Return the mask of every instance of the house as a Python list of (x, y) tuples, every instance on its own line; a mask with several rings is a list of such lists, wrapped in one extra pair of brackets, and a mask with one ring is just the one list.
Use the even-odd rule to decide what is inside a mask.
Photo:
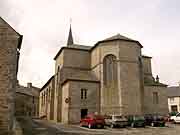
[(0, 17), (0, 133), (4, 135), (9, 135), (13, 134), (14, 118), (14, 105), (15, 101), (14, 100), (16, 88), (17, 77), (18, 67), (18, 63), (20, 52), (22, 40), (23, 36), (21, 35), (12, 28), (5, 20)]
[(172, 87), (168, 87), (167, 91), (168, 99), (168, 106), (169, 112), (180, 112), (180, 86), (176, 86)]

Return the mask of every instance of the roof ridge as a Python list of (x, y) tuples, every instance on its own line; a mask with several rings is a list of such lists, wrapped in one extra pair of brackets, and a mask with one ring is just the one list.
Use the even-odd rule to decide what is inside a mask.
[(14, 32), (20, 36), (23, 36), (13, 28), (7, 21), (0, 16), (0, 19), (11, 28)]
[(137, 41), (135, 40), (130, 38), (120, 34), (121, 33), (117, 33), (116, 35), (110, 37), (103, 40), (102, 41), (110, 40), (121, 39), (126, 40)]

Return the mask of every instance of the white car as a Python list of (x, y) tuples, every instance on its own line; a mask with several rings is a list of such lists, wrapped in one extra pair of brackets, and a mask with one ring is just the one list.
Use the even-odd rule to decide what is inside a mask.
[(105, 123), (106, 125), (111, 127), (112, 128), (116, 127), (117, 126), (122, 127), (126, 127), (128, 124), (128, 119), (123, 116), (119, 115), (112, 115), (110, 116), (106, 116), (105, 121)]
[(170, 119), (171, 120), (175, 122), (176, 123), (180, 123), (180, 113), (178, 113), (174, 116), (171, 116)]

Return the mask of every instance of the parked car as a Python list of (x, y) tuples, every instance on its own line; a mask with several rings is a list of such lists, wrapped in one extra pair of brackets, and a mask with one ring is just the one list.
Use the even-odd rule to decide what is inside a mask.
[(146, 126), (147, 125), (149, 125), (154, 127), (155, 126), (165, 126), (165, 121), (163, 116), (156, 114), (147, 114), (149, 115), (145, 115)]
[(119, 127), (124, 127), (128, 126), (128, 119), (126, 117), (119, 115), (113, 115), (111, 116), (106, 116), (105, 119), (105, 123), (106, 125), (112, 127), (110, 128)]
[(174, 123), (174, 119), (176, 118), (176, 116), (180, 114), (180, 113), (176, 112), (171, 112), (170, 115), (170, 121), (173, 121)]
[(175, 123), (180, 123), (180, 113), (178, 113), (174, 116), (170, 116), (172, 117), (170, 119)]
[(92, 128), (104, 128), (105, 122), (104, 117), (100, 115), (92, 114), (88, 114), (85, 118), (81, 119), (80, 124), (80, 126), (85, 126), (91, 129)]
[(145, 127), (146, 125), (145, 124), (145, 120), (144, 116), (138, 115), (130, 115), (128, 116), (127, 117), (128, 121), (128, 125), (132, 127)]
[(170, 117), (172, 117), (168, 114), (164, 116), (165, 123), (166, 122), (170, 122)]

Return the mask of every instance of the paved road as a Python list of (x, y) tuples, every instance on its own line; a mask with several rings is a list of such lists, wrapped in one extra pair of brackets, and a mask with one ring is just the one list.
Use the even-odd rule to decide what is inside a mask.
[(23, 129), (24, 135), (180, 135), (180, 125), (169, 124), (168, 123), (166, 127), (155, 127), (137, 128), (118, 128), (110, 129), (112, 128), (98, 129), (90, 129), (83, 127), (79, 127), (79, 125), (68, 125), (58, 124), (41, 120), (32, 120), (29, 118), (20, 118), (20, 123)]

